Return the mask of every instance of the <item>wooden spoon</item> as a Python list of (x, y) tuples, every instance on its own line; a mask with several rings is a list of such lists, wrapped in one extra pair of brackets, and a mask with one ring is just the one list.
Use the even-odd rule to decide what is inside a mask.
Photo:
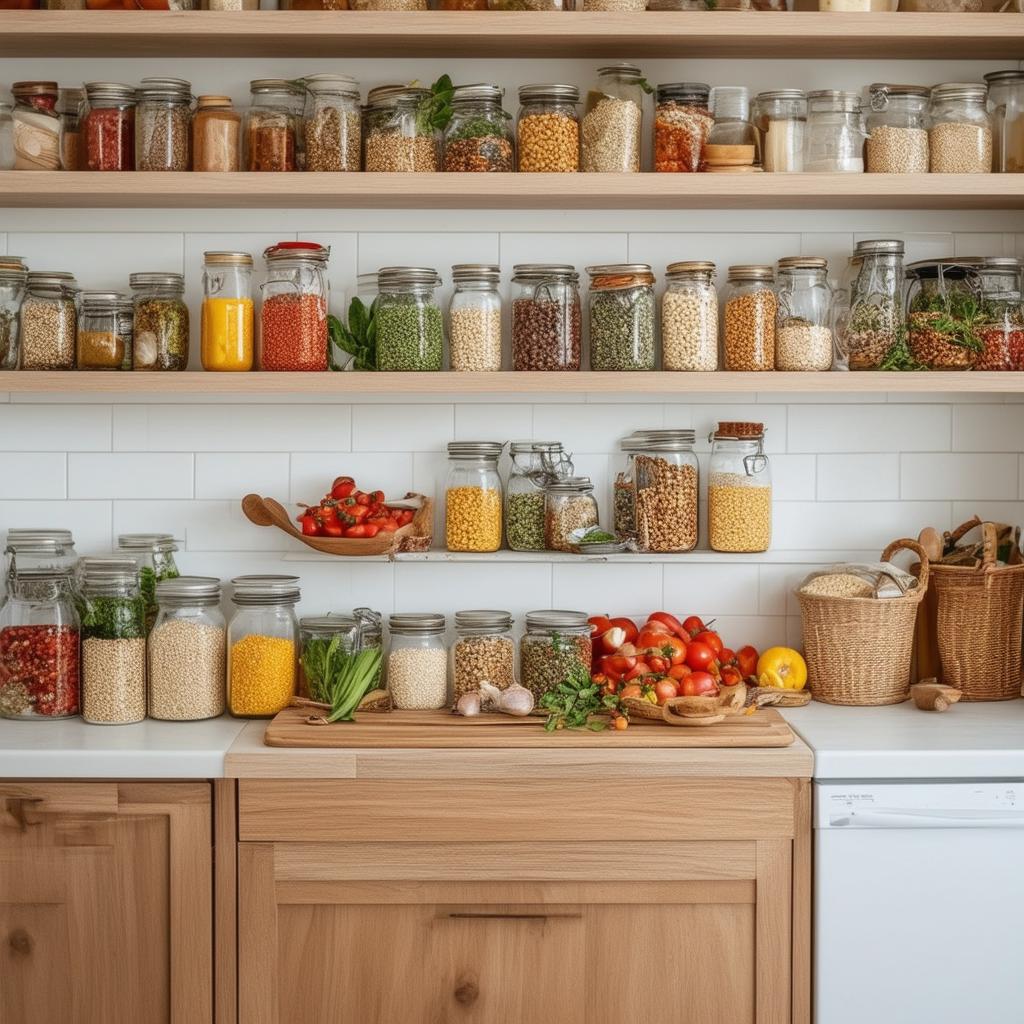
[(243, 512), (253, 524), (265, 527), (274, 525), (274, 520), (265, 509), (263, 498), (259, 495), (250, 493), (244, 496), (241, 503)]
[(926, 527), (920, 531), (918, 542), (924, 549), (930, 562), (940, 562), (944, 552), (944, 548), (942, 535), (935, 529), (931, 527)]

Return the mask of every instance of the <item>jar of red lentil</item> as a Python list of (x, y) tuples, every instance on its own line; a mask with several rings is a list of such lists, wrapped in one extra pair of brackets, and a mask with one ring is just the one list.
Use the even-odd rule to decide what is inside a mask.
[(282, 242), (264, 251), (267, 279), (261, 287), (262, 301), (258, 357), (259, 369), (266, 371), (324, 371), (328, 369), (328, 338), (327, 319), (329, 288), (326, 270), (330, 250), (313, 242)]
[(82, 134), (84, 142), (84, 169), (92, 171), (132, 171), (135, 166), (135, 90), (129, 86), (115, 83), (95, 82), (86, 84), (86, 110), (82, 123)]

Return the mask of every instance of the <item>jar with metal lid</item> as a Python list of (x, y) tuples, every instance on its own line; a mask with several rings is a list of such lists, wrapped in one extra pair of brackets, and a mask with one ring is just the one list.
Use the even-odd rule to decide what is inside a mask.
[(180, 578), (174, 555), (179, 549), (173, 535), (158, 533), (131, 533), (118, 535), (118, 557), (129, 557), (134, 560), (138, 570), (140, 591), (144, 600), (147, 628), (151, 626), (157, 614), (156, 589), (161, 581)]
[(588, 300), (591, 369), (596, 371), (611, 370), (616, 371), (653, 370), (655, 365), (654, 321), (655, 317), (654, 274), (648, 264), (620, 264), (586, 267), (591, 279)]
[(833, 291), (828, 281), (827, 259), (811, 256), (781, 258), (778, 264), (777, 316), (775, 336), (775, 369), (782, 371), (825, 371), (831, 369), (833, 360)]
[(662, 301), (662, 353), (663, 369), (671, 371), (713, 371), (718, 369), (718, 299), (715, 284), (715, 263), (705, 261), (684, 261), (671, 264), (666, 269), (666, 289)]
[(765, 172), (776, 173), (798, 173), (803, 171), (805, 132), (808, 114), (807, 95), (800, 89), (783, 89), (757, 94), (753, 104), (753, 120), (759, 134), (761, 164)]
[[(315, 701), (329, 705), (333, 703), (333, 690), (337, 677), (350, 666), (359, 672), (365, 687), (361, 694), (354, 694), (355, 705), (345, 710), (350, 716), (356, 709), (371, 706), (373, 710), (390, 710), (390, 699), (382, 688), (383, 662), (382, 619), (380, 614), (368, 608), (356, 608), (350, 613), (331, 613), (319, 616), (304, 617), (299, 620), (301, 691)], [(355, 659), (365, 652), (371, 652), (354, 664)]]
[(446, 620), (444, 615), (433, 613), (396, 613), (389, 617), (390, 646), (387, 667), (388, 688), (395, 710), (431, 710), (443, 708), (448, 702), (448, 655), (445, 637)]
[(455, 87), (452, 99), (452, 116), (444, 133), (443, 170), (450, 172), (511, 172), (515, 170), (513, 119), (502, 107), (504, 91), (498, 86), (487, 83)]
[(710, 111), (710, 87), (701, 83), (671, 83), (657, 86), (654, 128), (654, 171), (659, 172), (697, 172), (704, 169), (705, 163), (704, 149), (714, 121)]
[(249, 253), (237, 252), (208, 251), (204, 253), (203, 276), (203, 300), (201, 310), (201, 357), (203, 369), (209, 371), (250, 371), (254, 363), (254, 305), (251, 293), (253, 259)]
[(849, 290), (849, 305), (837, 319), (837, 344), (850, 370), (870, 370), (882, 368), (889, 357), (894, 356), (901, 345), (904, 331), (903, 289), (905, 274), (903, 262), (904, 244), (901, 240), (866, 240), (857, 243), (851, 262), (853, 277)]
[(485, 681), (503, 690), (515, 683), (514, 661), (515, 647), (512, 637), (512, 616), (508, 611), (492, 610), (468, 610), (456, 612), (454, 617), (456, 638), (452, 648), (453, 705), (466, 693), (479, 691), (481, 682)]
[(304, 77), (305, 97), (302, 123), (305, 170), (313, 172), (358, 172), (361, 165), (362, 132), (359, 84), (349, 75), (317, 74)]
[(225, 709), (226, 657), (226, 623), (220, 608), (221, 587), (219, 579), (210, 577), (181, 577), (162, 581), (156, 585), (157, 617), (148, 638), (148, 713), (151, 718), (173, 721), (194, 721), (220, 716)]
[[(79, 295), (79, 307), (77, 321), (77, 367), (81, 370), (121, 370), (125, 368), (126, 339), (123, 332), (124, 320), (122, 311), (125, 300), (118, 292), (82, 291)], [(130, 332), (126, 343), (131, 346)]]
[(734, 173), (759, 168), (759, 142), (756, 129), (750, 120), (749, 90), (742, 86), (717, 86), (711, 89), (710, 103), (714, 121), (703, 150), (707, 171)]
[(981, 259), (967, 257), (952, 257), (947, 259), (918, 261), (907, 266), (907, 343), (911, 355), (920, 365), (933, 370), (965, 370), (974, 367), (984, 347), (979, 333), (983, 320), (980, 274), (978, 270)]
[(572, 465), (560, 442), (538, 441), (514, 441), (509, 445), (512, 462), (506, 489), (505, 520), (506, 539), (509, 548), (516, 551), (540, 551), (545, 549), (545, 491), (549, 482), (560, 477), (572, 475)]
[(920, 86), (876, 83), (869, 87), (869, 113), (867, 119), (868, 136), (865, 147), (866, 171), (870, 173), (927, 173), (929, 169), (929, 156), (927, 118), (930, 90)]
[(503, 535), (502, 510), (503, 505), (502, 488), (497, 462), (504, 448), (503, 442), (478, 442), (458, 441), (448, 443), (449, 468), (446, 486), (446, 509), (445, 513), (446, 545), (449, 551), (493, 552), (500, 549)]
[(297, 83), (275, 79), (255, 80), (250, 83), (251, 104), (245, 119), (246, 170), (256, 172), (288, 172), (297, 170), (297, 125), (301, 115), (303, 91)]
[(191, 165), (190, 139), (192, 95), (190, 82), (176, 78), (143, 78), (136, 91), (135, 132), (135, 169), (141, 171), (188, 171)]
[(328, 367), (328, 323), (329, 283), (326, 271), (331, 249), (311, 242), (281, 242), (266, 249), (263, 255), (268, 279), (261, 285), (262, 299), (259, 337), (258, 368), (265, 371), (325, 371)]
[(636, 539), (639, 551), (665, 553), (689, 551), (696, 547), (698, 539), (699, 466), (693, 447), (695, 435), (693, 430), (680, 431), (678, 439), (641, 438), (641, 446), (634, 454), (636, 489)]
[(551, 479), (545, 487), (545, 549), (555, 551), (572, 552), (578, 539), (572, 534), (597, 526), (599, 521), (598, 507), (591, 478), (582, 476), (574, 476)]
[(582, 171), (587, 172), (612, 173), (640, 172), (641, 140), (642, 140), (643, 78), (640, 68), (630, 63), (616, 63), (598, 69), (597, 86), (588, 92), (582, 126)]
[(135, 127), (136, 91), (132, 87), (117, 83), (94, 82), (85, 84), (86, 100), (83, 108), (82, 129), (84, 156), (84, 169), (91, 171), (106, 171), (119, 172), (135, 170)]
[(378, 371), (438, 371), (442, 370), (444, 338), (442, 313), (435, 294), (442, 281), (434, 268), (388, 267), (378, 271), (379, 292), (375, 314), (377, 333), (376, 358)]
[(859, 93), (839, 90), (822, 90), (808, 93), (808, 116), (806, 132), (803, 171), (818, 173), (861, 173), (864, 169), (864, 145), (867, 138)]
[[(7, 531), (3, 575), (7, 593), (11, 592), (13, 582), (19, 574), (28, 574), (41, 570), (62, 574), (70, 574), (72, 589), (77, 588), (76, 573), (78, 562), (71, 531), (60, 529), (11, 528)], [(41, 597), (49, 591), (45, 586), (39, 592)], [(31, 598), (32, 592), (30, 587), (27, 592)]]
[(27, 276), (27, 291), (21, 307), (21, 368), (25, 370), (72, 370), (75, 365), (77, 331), (76, 298), (78, 291), (77, 284), (72, 274), (65, 272), (29, 272)]
[(771, 542), (772, 516), (772, 489), (770, 465), (763, 448), (764, 430), (762, 423), (720, 422), (710, 437), (712, 450), (709, 467), (708, 506), (710, 547), (715, 551), (744, 553), (767, 551)]
[(1024, 172), (1024, 70), (1004, 70), (983, 75), (988, 87), (988, 103), (991, 114), (991, 123), (993, 134), (993, 155), (992, 172), (1017, 173)]
[(59, 94), (57, 83), (52, 81), (22, 81), (12, 83), (11, 90), (14, 100), (14, 107), (11, 115), (14, 157), (13, 169), (18, 170), (36, 170), (51, 171), (60, 169), (60, 119), (56, 109)]
[(579, 92), (577, 86), (560, 84), (532, 84), (519, 87), (520, 107), (517, 122), (518, 171), (523, 172), (577, 172), (580, 168), (580, 127), (578, 114)]
[(192, 119), (192, 150), (193, 170), (201, 172), (233, 172), (242, 170), (241, 115), (234, 110), (230, 97), (219, 95), (203, 95), (198, 97), (195, 112)]
[(990, 257), (983, 260), (978, 270), (980, 281), (982, 306), (981, 323), (978, 332), (983, 348), (973, 369), (991, 371), (1024, 370), (1024, 308), (1022, 304), (1022, 261), (1011, 257)]
[(930, 169), (932, 173), (986, 173), (992, 171), (993, 149), (992, 120), (987, 109), (987, 85), (978, 83), (946, 83), (934, 87), (931, 91), (928, 124)]
[(368, 172), (433, 172), (439, 169), (439, 134), (426, 115), (432, 99), (430, 89), (401, 85), (386, 85), (369, 90), (364, 111), (364, 169)]
[(452, 267), (452, 277), (455, 288), (449, 308), (449, 344), (450, 366), (453, 371), (500, 371), (502, 362), (502, 301), (498, 289), (500, 282), (500, 269), (497, 265), (461, 264)]
[(638, 451), (642, 451), (647, 441), (648, 431), (634, 431), (631, 435), (619, 441), (621, 450), (626, 455), (624, 468), (616, 473), (613, 485), (612, 507), (613, 521), (613, 530), (620, 541), (632, 540), (636, 538), (637, 527), (636, 518), (636, 489), (635, 456)]
[(559, 610), (538, 610), (527, 612), (525, 619), (526, 631), (520, 640), (520, 668), (521, 684), (532, 692), (538, 702), (548, 692), (556, 689), (569, 678), (584, 673), (589, 676), (592, 664), (591, 631), (586, 612)]
[(20, 333), (21, 311), (26, 293), (28, 273), (23, 261), (20, 257), (10, 256), (0, 256), (0, 370), (14, 370), (18, 366), (20, 350)]
[(82, 169), (82, 164), (80, 111), (85, 98), (84, 88), (60, 88), (57, 109), (60, 121), (60, 170), (77, 171)]
[(578, 285), (579, 275), (572, 266), (551, 264), (519, 264), (514, 267), (512, 280), (515, 290), (512, 306), (512, 355), (513, 369), (518, 371), (579, 370), (581, 360), (581, 305)]
[(775, 326), (778, 306), (774, 282), (774, 269), (766, 265), (734, 265), (729, 268), (727, 285), (723, 291), (724, 317), (723, 344), (725, 369), (731, 371), (769, 371), (775, 369)]
[(189, 312), (184, 300), (184, 278), (182, 274), (171, 272), (137, 272), (130, 275), (129, 282), (133, 292), (134, 308), (133, 365), (134, 370), (182, 371), (187, 369), (189, 357)]

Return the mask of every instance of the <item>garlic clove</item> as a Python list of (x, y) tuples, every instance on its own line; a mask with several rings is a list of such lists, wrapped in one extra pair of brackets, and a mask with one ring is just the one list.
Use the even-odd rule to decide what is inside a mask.
[(465, 692), (458, 700), (455, 707), (455, 712), (460, 715), (470, 717), (478, 715), (481, 711), (481, 701), (480, 694), (476, 692)]
[(516, 716), (527, 716), (533, 711), (535, 704), (534, 695), (530, 690), (518, 684), (514, 684), (500, 692), (499, 708), (502, 712)]

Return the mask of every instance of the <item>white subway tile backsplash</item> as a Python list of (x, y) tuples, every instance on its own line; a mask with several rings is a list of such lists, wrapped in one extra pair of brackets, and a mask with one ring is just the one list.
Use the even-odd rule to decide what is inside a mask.
[(63, 499), (67, 497), (67, 476), (66, 455), (62, 453), (18, 452), (0, 454), (0, 499)]
[[(663, 427), (663, 410), (661, 406), (640, 404), (621, 404), (607, 405), (587, 404), (583, 406), (563, 407), (552, 405), (538, 406), (534, 408), (533, 431), (535, 438), (561, 441), (569, 452), (618, 452), (620, 440), (635, 430), (649, 428), (654, 429)], [(682, 417), (673, 413), (671, 426), (685, 426), (689, 424), (679, 422)]]
[(374, 405), (360, 408), (352, 423), (352, 451), (427, 452), (445, 451), (447, 443), (454, 439), (454, 409), (448, 405), (433, 406), (406, 404), (402, 405)]
[(481, 563), (455, 562), (439, 566), (435, 563), (421, 562), (401, 562), (395, 564), (395, 610), (403, 612), (453, 611), (476, 608), (506, 609), (519, 619), (529, 610), (551, 607), (551, 565), (543, 563), (525, 563), (502, 565), (498, 570), (493, 564)]
[(112, 538), (112, 505), (110, 501), (80, 501), (26, 500), (0, 500), (0, 534), (11, 528), (72, 529), (76, 550), (79, 555), (103, 553), (111, 550)]
[(588, 563), (555, 563), (553, 572), (552, 607), (584, 611), (590, 614), (626, 615), (632, 617), (641, 617), (656, 609), (654, 605), (660, 605), (662, 592), (662, 564)]
[(952, 411), (953, 433), (952, 450), (964, 452), (1019, 452), (1024, 444), (1024, 404), (1005, 404), (1000, 406), (976, 405), (957, 406)]
[(882, 549), (895, 538), (916, 535), (925, 524), (941, 527), (950, 519), (950, 503), (935, 501), (874, 501), (869, 498), (859, 502), (787, 502), (775, 504), (773, 521), (773, 550), (822, 549)]
[(664, 605), (675, 614), (697, 614), (703, 618), (728, 613), (733, 615), (758, 614), (758, 566), (737, 564), (701, 564), (684, 562), (664, 565)]
[(283, 500), (289, 492), (289, 455), (284, 453), (200, 453), (195, 456), (195, 499), (222, 499), (237, 500), (250, 492)]
[[(895, 454), (874, 454), (868, 455), (836, 454), (817, 456), (817, 500), (825, 501), (897, 500), (900, 496), (899, 456)], [(902, 495), (906, 497), (924, 497), (912, 495)]]
[(486, 440), (505, 441), (533, 438), (533, 407), (527, 404), (503, 404), (481, 405), (455, 405), (454, 440)]
[(81, 498), (92, 499), (188, 499), (194, 496), (194, 456), (190, 453), (137, 454), (111, 453), (73, 453), (68, 456), (68, 496), (73, 499)]
[(62, 404), (58, 413), (48, 406), (9, 403), (0, 405), (0, 451), (47, 452), (82, 451), (109, 451), (111, 447), (111, 409), (107, 406), (85, 406)]
[(770, 461), (773, 490), (773, 496), (776, 501), (807, 500), (814, 500), (816, 475), (815, 456), (808, 454), (793, 455), (785, 454), (775, 454)]
[(788, 429), (788, 451), (815, 453), (848, 452), (853, 453), (905, 451), (949, 451), (951, 412), (949, 406), (940, 404), (908, 406), (888, 405), (853, 405), (799, 405), (789, 408)]
[[(300, 542), (289, 538), (276, 527), (258, 527), (247, 520), (241, 510), (240, 501), (188, 501), (120, 500), (113, 503), (113, 521), (115, 534), (130, 532), (171, 532), (189, 550), (217, 552), (286, 551), (300, 548)], [(241, 568), (239, 572), (251, 571)]]
[(912, 500), (951, 499), (956, 500), (1015, 500), (1018, 495), (1018, 456), (1010, 454), (905, 454), (900, 457), (900, 498)]

